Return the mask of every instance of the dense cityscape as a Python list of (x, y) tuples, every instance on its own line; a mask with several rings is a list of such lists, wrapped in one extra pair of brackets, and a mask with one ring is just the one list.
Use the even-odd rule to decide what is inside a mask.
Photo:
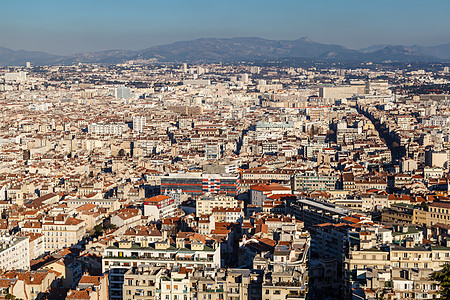
[(432, 299), (440, 297), (440, 284), (434, 275), (450, 262), (449, 166), (450, 158), (450, 96), (447, 90), (450, 74), (448, 65), (360, 64), (350, 68), (326, 66), (289, 67), (272, 64), (160, 64), (129, 60), (121, 64), (80, 64), (65, 66), (0, 67), (0, 241), (0, 299), (176, 299)]

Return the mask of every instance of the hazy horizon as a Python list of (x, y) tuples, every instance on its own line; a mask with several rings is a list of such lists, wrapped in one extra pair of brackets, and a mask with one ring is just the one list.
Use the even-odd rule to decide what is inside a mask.
[(379, 44), (432, 46), (450, 42), (450, 19), (446, 16), (450, 8), (450, 1), (442, 0), (433, 0), (426, 2), (412, 0), (408, 1), (402, 0), (393, 1), (381, 0), (373, 3), (353, 0), (338, 2), (328, 0), (308, 1), (241, 1), (231, 0), (227, 2), (194, 1), (154, 1), (132, 0), (127, 2), (110, 0), (86, 1), (52, 1), (48, 0), (36, 1), (25, 0), (2, 3), (2, 8), (6, 13), (0, 20), (0, 46), (17, 50), (43, 51), (54, 54), (61, 55), (108, 50), (137, 50), (174, 42), (204, 38), (257, 37), (273, 40), (293, 40), (307, 36), (317, 43), (336, 44), (352, 49), (364, 48)]

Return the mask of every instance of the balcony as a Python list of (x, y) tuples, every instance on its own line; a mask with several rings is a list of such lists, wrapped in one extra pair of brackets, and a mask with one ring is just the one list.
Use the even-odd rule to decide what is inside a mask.
[(305, 295), (288, 295), (287, 294), (286, 299), (306, 299)]
[[(123, 257), (115, 256), (105, 256), (104, 259), (125, 260), (147, 260), (168, 261), (189, 261), (208, 262), (213, 262), (213, 257), (209, 258), (189, 257), (177, 257), (173, 256), (167, 257), (154, 257), (150, 255), (146, 255), (142, 256), (121, 256)], [(121, 266), (117, 264), (113, 264), (116, 262), (112, 262), (111, 266)]]

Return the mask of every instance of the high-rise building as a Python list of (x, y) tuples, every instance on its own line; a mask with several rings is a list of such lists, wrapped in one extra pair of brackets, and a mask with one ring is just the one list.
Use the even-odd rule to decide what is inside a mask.
[(131, 98), (131, 89), (128, 87), (122, 86), (115, 88), (115, 97), (118, 99), (122, 98), (123, 99), (127, 99)]
[(26, 62), (26, 68), (31, 68), (31, 62)]
[(143, 131), (143, 129), (146, 124), (146, 117), (142, 116), (137, 116), (133, 117), (133, 131), (140, 133), (144, 132)]
[(444, 67), (444, 73), (450, 73), (450, 68), (447, 66), (448, 67)]

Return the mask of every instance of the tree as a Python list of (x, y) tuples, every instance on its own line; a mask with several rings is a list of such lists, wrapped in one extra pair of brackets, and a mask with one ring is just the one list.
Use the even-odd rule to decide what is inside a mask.
[(437, 281), (438, 285), (439, 283), (440, 289), (439, 294), (441, 295), (440, 299), (445, 300), (450, 300), (450, 265), (446, 263), (443, 267), (443, 269), (439, 271), (433, 272), (430, 276), (431, 279)]
[(110, 224), (105, 228), (110, 229), (115, 229), (118, 227), (114, 224)]
[(103, 229), (102, 225), (96, 225), (94, 228), (96, 234), (100, 235), (101, 233), (102, 235)]

